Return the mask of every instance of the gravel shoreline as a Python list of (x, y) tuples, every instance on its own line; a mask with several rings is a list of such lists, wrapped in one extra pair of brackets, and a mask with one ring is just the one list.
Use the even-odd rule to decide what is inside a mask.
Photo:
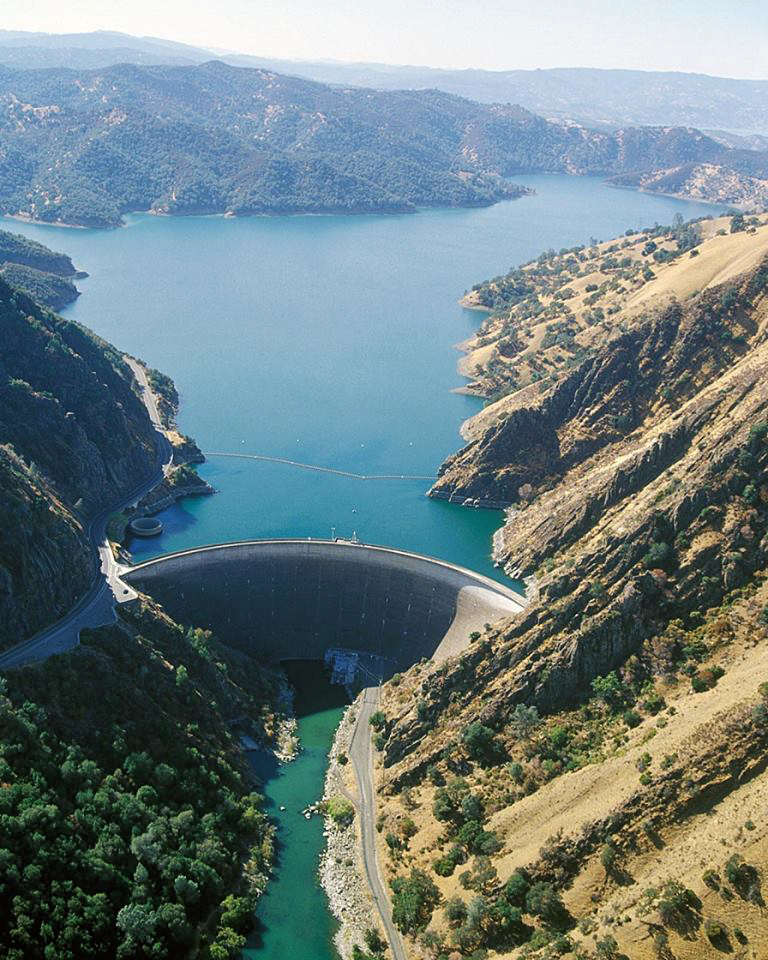
[[(333, 940), (342, 960), (351, 960), (354, 945), (364, 948), (364, 932), (373, 927), (381, 932), (379, 918), (370, 894), (363, 869), (360, 840), (357, 827), (357, 817), (350, 827), (340, 827), (326, 815), (324, 831), (327, 846), (321, 856), (319, 872), (321, 883), (329, 902), (329, 908), (340, 925)], [(353, 703), (344, 713), (331, 748), (324, 787), (323, 800), (341, 794), (349, 797), (351, 792), (347, 783), (347, 776), (352, 764), (339, 764), (338, 755), (348, 755), (355, 724), (356, 707)]]

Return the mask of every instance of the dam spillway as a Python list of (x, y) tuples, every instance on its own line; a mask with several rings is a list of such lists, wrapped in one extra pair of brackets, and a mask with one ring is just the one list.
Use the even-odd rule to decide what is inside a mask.
[(157, 558), (123, 571), (122, 579), (130, 586), (154, 598), (181, 624), (209, 629), (224, 642), (265, 660), (322, 659), (328, 647), (344, 647), (369, 653), (392, 663), (392, 671), (405, 668), (424, 657), (440, 660), (460, 652), (469, 642), (469, 634), (490, 622), (519, 613), (526, 603), (523, 597), (510, 588), (453, 564), (395, 549), (341, 541), (309, 540), (261, 540), (202, 547)]

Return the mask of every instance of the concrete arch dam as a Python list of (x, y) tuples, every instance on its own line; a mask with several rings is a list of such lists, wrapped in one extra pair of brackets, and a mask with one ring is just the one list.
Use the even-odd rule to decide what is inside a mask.
[(468, 643), (469, 634), (496, 620), (516, 614), (524, 608), (525, 600), (520, 594), (488, 578), (449, 563), (393, 549), (340, 541), (304, 540), (262, 540), (219, 545), (185, 551), (151, 560), (122, 572), (124, 582), (156, 599), (178, 622), (210, 629), (223, 641), (266, 660), (321, 659), (328, 647), (347, 647), (387, 659), (391, 668), (386, 673), (405, 668), (422, 657), (442, 659), (460, 652)]

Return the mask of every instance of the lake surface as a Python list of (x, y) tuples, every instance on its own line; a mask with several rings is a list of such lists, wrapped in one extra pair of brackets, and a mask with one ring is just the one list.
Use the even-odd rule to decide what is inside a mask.
[[(119, 347), (174, 377), (183, 399), (178, 424), (205, 450), (277, 456), (362, 474), (434, 475), (441, 461), (460, 446), (459, 424), (482, 406), (479, 400), (450, 392), (461, 384), (454, 345), (472, 335), (482, 316), (459, 308), (456, 301), (476, 282), (500, 274), (551, 247), (560, 248), (617, 235), (629, 228), (669, 222), (678, 211), (687, 219), (715, 211), (710, 206), (608, 188), (595, 179), (558, 176), (517, 177), (537, 190), (535, 196), (482, 209), (430, 211), (411, 216), (255, 218), (251, 219), (131, 217), (123, 230), (68, 230), (9, 222), (8, 227), (68, 253), (91, 277), (80, 284), (84, 296), (66, 312)], [(185, 502), (162, 513), (167, 531), (158, 539), (131, 544), (136, 559), (209, 543), (250, 538), (351, 536), (436, 556), (502, 579), (490, 562), (491, 536), (502, 520), (501, 512), (466, 509), (424, 497), (428, 480), (357, 480), (272, 464), (211, 457), (199, 472), (220, 491), (217, 496)], [(320, 797), (326, 754), (341, 708), (322, 704), (299, 721), (305, 752), (295, 764), (266, 773), (266, 798), (279, 823), (280, 865), (259, 910), (261, 932), (245, 952), (249, 960), (330, 960), (333, 924), (314, 876), (323, 835), (319, 818), (306, 822), (295, 810)]]
[[(459, 307), (456, 302), (473, 283), (503, 272), (543, 251), (611, 237), (631, 227), (670, 222), (677, 211), (687, 218), (712, 213), (710, 206), (604, 187), (598, 179), (557, 176), (517, 177), (537, 190), (535, 196), (482, 209), (429, 211), (399, 216), (251, 218), (247, 219), (130, 217), (126, 228), (110, 231), (64, 229), (9, 222), (8, 227), (68, 253), (91, 277), (80, 284), (84, 296), (66, 312), (120, 347), (173, 376), (183, 397), (179, 425), (207, 451), (251, 453), (287, 458), (363, 474), (433, 475), (443, 459), (460, 447), (459, 425), (482, 406), (479, 400), (450, 392), (460, 384), (455, 345), (471, 335), (483, 317)], [(221, 492), (217, 496), (187, 502), (161, 514), (167, 529), (161, 538), (131, 544), (136, 560), (192, 546), (247, 538), (352, 536), (436, 556), (500, 578), (490, 563), (491, 535), (503, 520), (499, 511), (469, 510), (424, 497), (428, 480), (356, 480), (271, 464), (211, 457), (199, 472)]]

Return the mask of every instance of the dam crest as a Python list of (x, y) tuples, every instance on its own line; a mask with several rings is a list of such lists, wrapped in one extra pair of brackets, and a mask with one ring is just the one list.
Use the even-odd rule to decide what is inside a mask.
[(159, 557), (121, 571), (121, 579), (132, 588), (152, 596), (178, 623), (210, 629), (223, 642), (265, 660), (322, 659), (329, 647), (366, 652), (391, 664), (390, 674), (426, 657), (438, 660), (460, 653), (469, 643), (469, 634), (500, 618), (513, 616), (525, 608), (526, 598), (494, 580), (447, 562), (396, 549), (337, 540), (283, 540), (244, 541), (197, 548)]

